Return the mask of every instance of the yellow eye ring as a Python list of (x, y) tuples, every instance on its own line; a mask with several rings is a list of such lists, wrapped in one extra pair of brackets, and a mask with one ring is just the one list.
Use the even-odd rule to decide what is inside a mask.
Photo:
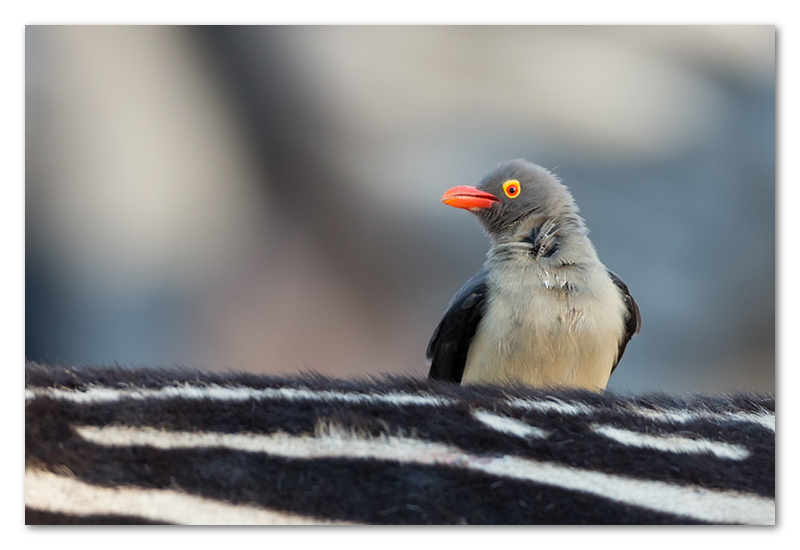
[(505, 181), (502, 186), (505, 193), (507, 197), (512, 198), (516, 198), (519, 194), (521, 189), (519, 181), (515, 179)]

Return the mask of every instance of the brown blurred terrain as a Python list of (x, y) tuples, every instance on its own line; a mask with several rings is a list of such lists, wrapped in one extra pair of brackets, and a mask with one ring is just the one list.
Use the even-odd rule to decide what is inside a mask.
[(488, 244), (471, 215), (440, 205), (441, 192), (455, 185), (473, 184), (502, 159), (524, 157), (555, 171), (572, 190), (603, 262), (625, 280), (643, 311), (643, 330), (630, 344), (608, 387), (619, 390), (710, 391), (775, 389), (775, 27), (72, 27), (29, 26), (26, 31), (26, 355), (33, 360), (76, 364), (175, 365), (285, 373), (306, 369), (342, 376), (385, 372), (426, 374), (424, 347), (453, 293), (481, 266)]

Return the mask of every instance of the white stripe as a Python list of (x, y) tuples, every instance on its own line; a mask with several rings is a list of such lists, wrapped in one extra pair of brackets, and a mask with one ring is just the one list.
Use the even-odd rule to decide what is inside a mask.
[(573, 416), (576, 415), (590, 415), (596, 412), (594, 408), (583, 403), (568, 403), (557, 398), (553, 398), (542, 400), (538, 400), (526, 398), (507, 399), (504, 403), (513, 408), (519, 408), (529, 410), (534, 410), (540, 412), (555, 412), (561, 414)]
[(147, 428), (141, 429), (118, 427), (81, 427), (77, 430), (84, 438), (99, 444), (111, 446), (146, 445), (166, 449), (217, 446), (253, 452), (262, 452), (291, 458), (306, 459), (320, 458), (377, 459), (432, 465), (437, 464), (483, 471), (491, 474), (579, 491), (661, 512), (685, 516), (714, 523), (775, 524), (775, 504), (773, 499), (731, 491), (714, 490), (696, 486), (683, 486), (657, 481), (635, 479), (510, 456), (474, 455), (452, 446), (409, 438), (386, 436), (373, 439), (359, 438), (353, 434), (332, 432), (322, 436), (258, 435), (214, 433), (166, 432)]
[(532, 426), (520, 420), (480, 410), (477, 410), (472, 412), (475, 418), (487, 426), (499, 432), (509, 434), (523, 438), (527, 438), (532, 437), (542, 439), (549, 437), (549, 432), (538, 427)]
[[(441, 454), (441, 445), (420, 440), (392, 437), (382, 437), (378, 439), (367, 439), (355, 437), (329, 428), (329, 433), (319, 437), (305, 436), (294, 436), (282, 433), (267, 435), (206, 432), (169, 432), (146, 428), (111, 427), (101, 428), (85, 426), (76, 428), (79, 435), (91, 442), (103, 445), (123, 447), (134, 445), (147, 445), (161, 449), (222, 447), (241, 451), (266, 453), (291, 458), (333, 458), (337, 457), (410, 461), (427, 454), (432, 448)], [(454, 450), (445, 453), (449, 455), (460, 451)]]
[(735, 460), (743, 460), (749, 457), (750, 453), (748, 449), (740, 445), (712, 441), (705, 439), (693, 439), (679, 436), (646, 434), (638, 432), (605, 425), (592, 424), (591, 429), (597, 433), (625, 445), (640, 448), (645, 448), (675, 453), (700, 454), (713, 454), (720, 458)]
[(74, 478), (42, 471), (25, 469), (25, 505), (35, 510), (76, 515), (106, 515), (110, 514), (139, 517), (155, 521), (189, 525), (305, 525), (342, 523), (259, 508), (254, 506), (231, 504), (171, 490), (157, 489), (145, 489), (129, 486), (108, 488), (91, 485)]
[(646, 481), (611, 475), (596, 471), (578, 470), (549, 463), (537, 463), (509, 455), (485, 464), (476, 464), (471, 467), (496, 475), (512, 477), (589, 493), (620, 502), (713, 523), (731, 523), (775, 525), (775, 503), (773, 499), (730, 491), (716, 491), (697, 486), (683, 486), (654, 481)]
[(273, 399), (327, 401), (333, 401), (362, 404), (384, 403), (401, 406), (412, 405), (446, 406), (455, 404), (455, 400), (430, 395), (393, 392), (383, 394), (375, 393), (341, 392), (326, 390), (316, 391), (303, 388), (270, 388), (258, 389), (247, 387), (227, 387), (214, 384), (202, 387), (185, 384), (180, 386), (173, 386), (156, 389), (115, 389), (100, 387), (91, 387), (84, 391), (38, 388), (26, 391), (26, 401), (38, 397), (44, 397), (81, 403), (101, 403), (114, 402), (124, 399), (134, 399), (138, 400), (183, 398), (197, 400), (208, 399), (224, 401), (244, 401), (252, 399)]
[(775, 415), (766, 411), (762, 413), (725, 413), (723, 416), (730, 420), (736, 421), (749, 422), (759, 424), (769, 429), (774, 432), (776, 431), (776, 422)]
[[(630, 413), (653, 420), (669, 423), (685, 423), (696, 420), (710, 420), (718, 422), (732, 421), (754, 423), (775, 431), (775, 415), (765, 410), (759, 413), (739, 412), (716, 413), (709, 411), (690, 411), (683, 409), (654, 409), (633, 405), (625, 405), (624, 408), (614, 409), (618, 412)], [(575, 402), (570, 403), (554, 398), (539, 400), (527, 398), (506, 399), (505, 404), (511, 407), (542, 412), (556, 412), (560, 414), (573, 416), (580, 415), (592, 415), (602, 410), (587, 404)]]
[(626, 410), (649, 419), (674, 423), (685, 423), (696, 420), (732, 421), (754, 423), (775, 431), (775, 415), (766, 411), (759, 413), (738, 412), (720, 413), (715, 413), (708, 411), (695, 411), (662, 409), (658, 410), (635, 406), (627, 406)]

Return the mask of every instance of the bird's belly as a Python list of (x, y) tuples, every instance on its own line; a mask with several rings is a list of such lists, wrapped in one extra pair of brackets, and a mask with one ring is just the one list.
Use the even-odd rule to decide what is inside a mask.
[(496, 296), (478, 328), (469, 349), (462, 384), (485, 383), (505, 384), (518, 382), (536, 386), (569, 386), (596, 389), (605, 389), (617, 353), (622, 327), (619, 299), (616, 295), (572, 295), (565, 292), (545, 291), (536, 293), (534, 298), (523, 299), (513, 293)]

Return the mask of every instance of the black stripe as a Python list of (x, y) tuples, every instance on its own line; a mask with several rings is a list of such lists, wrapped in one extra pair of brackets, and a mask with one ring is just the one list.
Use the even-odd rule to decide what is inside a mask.
[(44, 511), (26, 507), (25, 510), (25, 524), (28, 525), (168, 525), (168, 523), (135, 516), (107, 514), (78, 515)]

